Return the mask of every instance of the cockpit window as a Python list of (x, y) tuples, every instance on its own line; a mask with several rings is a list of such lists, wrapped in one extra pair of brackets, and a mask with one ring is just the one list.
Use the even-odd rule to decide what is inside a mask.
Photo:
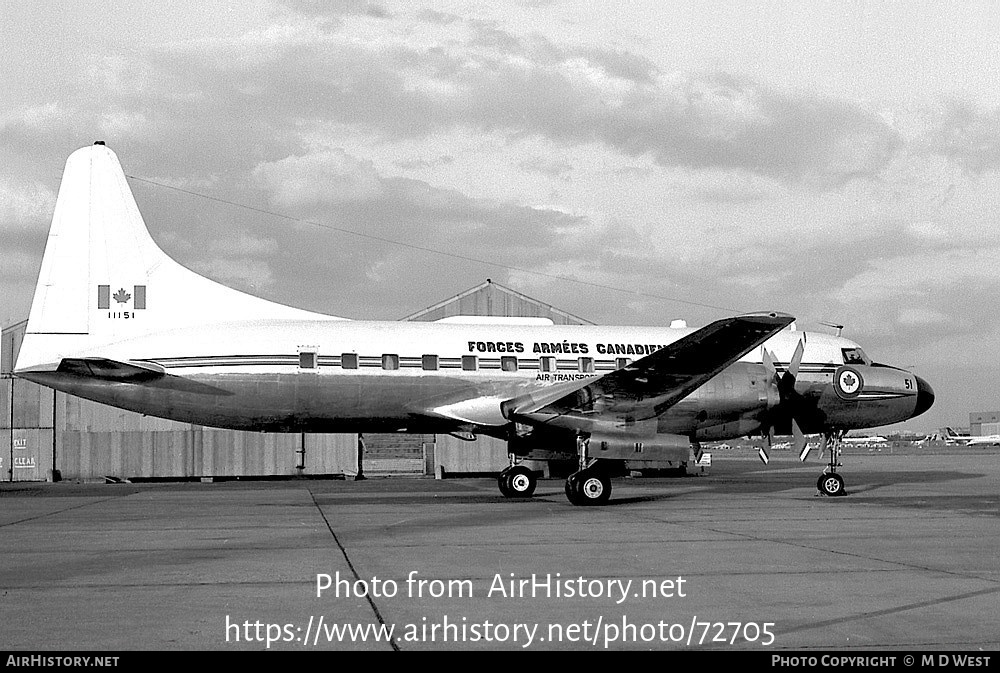
[(861, 348), (843, 348), (842, 351), (844, 364), (851, 365), (866, 365), (869, 361)]

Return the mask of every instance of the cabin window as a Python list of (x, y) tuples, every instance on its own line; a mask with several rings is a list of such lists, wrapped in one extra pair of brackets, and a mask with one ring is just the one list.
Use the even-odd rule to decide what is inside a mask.
[(382, 368), (385, 370), (395, 370), (399, 369), (399, 358), (398, 354), (382, 354)]
[(358, 355), (355, 353), (343, 353), (341, 357), (342, 369), (358, 369)]
[(439, 356), (431, 354), (422, 355), (421, 361), (423, 370), (433, 371), (439, 369)]
[(621, 369), (627, 367), (632, 362), (632, 358), (623, 357), (619, 357), (621, 358), (616, 358), (615, 363), (615, 369)]
[(477, 356), (473, 355), (466, 355), (462, 357), (462, 369), (465, 371), (476, 371), (478, 367)]
[(552, 372), (556, 370), (556, 358), (543, 356), (539, 358), (539, 370), (543, 372)]
[(867, 364), (866, 356), (860, 348), (843, 348), (842, 351), (844, 364), (853, 365), (863, 365)]
[(299, 367), (303, 369), (316, 369), (318, 366), (318, 355), (316, 351), (299, 351)]
[(514, 372), (518, 370), (518, 365), (516, 356), (501, 356), (501, 368), (503, 371)]
[(590, 357), (581, 357), (578, 361), (578, 367), (580, 372), (587, 373), (594, 373), (594, 359)]

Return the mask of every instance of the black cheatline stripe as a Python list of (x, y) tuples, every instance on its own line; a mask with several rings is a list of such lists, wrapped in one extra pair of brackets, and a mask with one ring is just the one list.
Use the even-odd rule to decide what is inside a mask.
[[(255, 354), (250, 355), (196, 356), (186, 356), (163, 358), (145, 358), (136, 361), (157, 364), (166, 368), (193, 368), (219, 366), (241, 367), (252, 366), (294, 366), (299, 364), (298, 355), (273, 355)], [(834, 373), (841, 365), (827, 363), (819, 364), (802, 363), (799, 368), (799, 374)], [(359, 368), (382, 368), (382, 356), (358, 356)], [(556, 359), (556, 371), (578, 371), (578, 359), (564, 359)], [(528, 358), (517, 358), (518, 370), (535, 370), (540, 368), (540, 359)], [(400, 368), (422, 368), (422, 357), (400, 356)], [(323, 367), (342, 367), (342, 356), (320, 356), (317, 363)], [(479, 368), (487, 370), (501, 369), (500, 358), (479, 358)], [(461, 358), (441, 358), (439, 369), (461, 369)], [(594, 361), (594, 370), (611, 371), (616, 370), (615, 360), (598, 360)], [(905, 397), (905, 394), (885, 393), (881, 397)], [(788, 370), (776, 363), (775, 368), (782, 373)]]
[(263, 361), (250, 363), (244, 362), (229, 363), (221, 362), (193, 363), (188, 363), (177, 365), (158, 363), (166, 369), (221, 367), (244, 367), (267, 366), (294, 366), (298, 363), (285, 361), (275, 361), (271, 362)]

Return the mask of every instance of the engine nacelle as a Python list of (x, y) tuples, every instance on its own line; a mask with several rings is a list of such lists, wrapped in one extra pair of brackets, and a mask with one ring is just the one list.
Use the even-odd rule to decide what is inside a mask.
[(761, 421), (755, 418), (741, 418), (710, 426), (698, 428), (695, 434), (695, 438), (699, 441), (711, 441), (728, 439), (732, 439), (736, 437), (747, 436), (757, 432), (761, 429)]
[(596, 458), (631, 460), (666, 461), (682, 463), (689, 459), (691, 441), (687, 436), (675, 434), (658, 433), (650, 437), (628, 437), (598, 433), (593, 433), (589, 440), (589, 457)]

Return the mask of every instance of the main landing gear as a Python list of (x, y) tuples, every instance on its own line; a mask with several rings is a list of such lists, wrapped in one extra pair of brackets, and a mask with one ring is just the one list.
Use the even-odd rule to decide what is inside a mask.
[[(612, 489), (610, 474), (605, 461), (588, 457), (589, 440), (581, 437), (577, 439), (577, 450), (580, 469), (569, 476), (565, 484), (565, 490), (568, 500), (575, 505), (602, 505), (608, 502)], [(537, 474), (520, 463), (521, 458), (517, 455), (509, 453), (510, 465), (498, 475), (498, 486), (504, 496), (510, 498), (528, 498), (532, 496), (537, 486)]]
[(577, 449), (580, 469), (566, 478), (565, 491), (568, 499), (572, 504), (580, 506), (591, 505), (603, 505), (607, 503), (611, 494), (611, 481), (603, 461), (588, 458), (589, 439), (577, 437)]
[(608, 502), (612, 490), (610, 478), (600, 464), (596, 463), (567, 477), (565, 485), (565, 491), (568, 499), (572, 504), (580, 506), (591, 505), (602, 505)]
[(511, 465), (504, 469), (498, 477), (498, 485), (501, 492), (506, 498), (527, 498), (532, 496), (537, 485), (537, 475), (525, 466), (515, 463), (515, 457), (511, 455)]
[(844, 480), (836, 469), (842, 465), (840, 461), (841, 449), (841, 440), (845, 431), (831, 431), (824, 434), (823, 444), (829, 451), (829, 462), (817, 482), (817, 487), (820, 493), (829, 496), (841, 496), (846, 495)]

